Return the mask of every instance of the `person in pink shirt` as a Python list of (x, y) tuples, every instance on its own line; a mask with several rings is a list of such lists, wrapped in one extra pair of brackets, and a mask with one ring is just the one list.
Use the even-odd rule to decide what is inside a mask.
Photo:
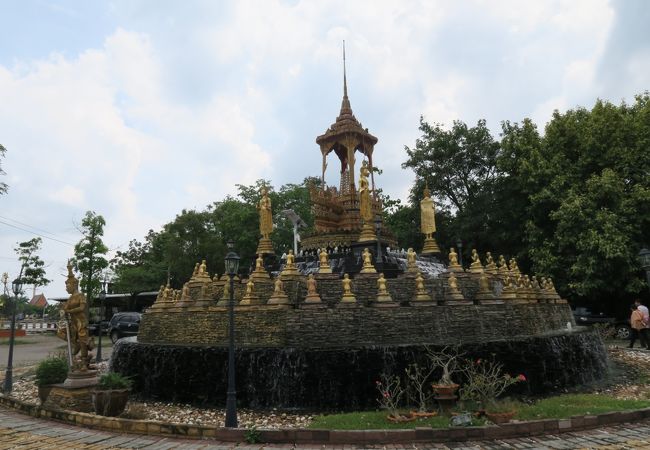
[(642, 304), (640, 299), (636, 299), (634, 304), (639, 312), (641, 312), (643, 319), (643, 328), (639, 330), (642, 346), (643, 344), (644, 338), (647, 345), (646, 348), (650, 349), (650, 315), (648, 307)]

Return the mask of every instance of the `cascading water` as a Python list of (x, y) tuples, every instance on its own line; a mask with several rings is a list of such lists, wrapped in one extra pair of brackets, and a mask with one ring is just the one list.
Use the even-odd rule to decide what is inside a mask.
[[(403, 345), (354, 348), (245, 348), (237, 350), (236, 356), (238, 403), (242, 406), (261, 408), (279, 407), (336, 410), (357, 410), (377, 407), (375, 382), (382, 373), (401, 374), (408, 365), (414, 362), (425, 364), (424, 346)], [(112, 369), (134, 378), (136, 390), (146, 397), (166, 400), (221, 405), (226, 398), (227, 370), (227, 349), (222, 347), (167, 346), (138, 343), (134, 337), (120, 341), (115, 348)], [(467, 358), (494, 358), (504, 364), (504, 371), (513, 374), (523, 373), (528, 380), (524, 388), (530, 394), (542, 394), (566, 387), (591, 383), (603, 378), (607, 371), (607, 362), (604, 347), (598, 333), (576, 331), (466, 345), (460, 347)]]

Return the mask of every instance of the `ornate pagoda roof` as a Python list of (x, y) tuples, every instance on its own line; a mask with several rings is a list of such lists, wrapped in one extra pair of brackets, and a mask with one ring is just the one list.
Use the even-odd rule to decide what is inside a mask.
[(329, 127), (325, 133), (316, 138), (316, 143), (321, 146), (336, 143), (342, 136), (352, 133), (360, 135), (362, 141), (367, 142), (373, 146), (378, 142), (378, 138), (369, 133), (367, 128), (363, 128), (361, 123), (357, 120), (352, 111), (347, 91), (347, 84), (345, 66), (345, 54), (344, 56), (344, 92), (340, 112), (335, 122)]

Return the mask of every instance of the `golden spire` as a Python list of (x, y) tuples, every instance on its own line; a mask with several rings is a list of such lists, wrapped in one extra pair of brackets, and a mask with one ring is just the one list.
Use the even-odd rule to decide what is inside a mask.
[(351, 106), (348, 98), (347, 87), (346, 69), (345, 46), (345, 42), (343, 39), (343, 64), (344, 86), (344, 93), (341, 108), (340, 115), (347, 114), (352, 114)]

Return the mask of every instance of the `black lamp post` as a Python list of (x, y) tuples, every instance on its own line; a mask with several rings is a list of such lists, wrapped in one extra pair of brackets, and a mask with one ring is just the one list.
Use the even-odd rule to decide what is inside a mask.
[(240, 258), (233, 250), (234, 244), (231, 240), (227, 244), (229, 251), (225, 258), (225, 267), (230, 279), (229, 321), (229, 336), (228, 359), (228, 380), (225, 427), (237, 428), (238, 424), (237, 418), (236, 405), (235, 372), (235, 342), (234, 338), (235, 334), (234, 325), (234, 278), (237, 273)]
[(376, 263), (377, 269), (381, 269), (380, 265), (383, 265), (383, 260), (381, 250), (381, 245), (380, 238), (381, 240), (382, 221), (380, 215), (376, 215), (374, 222), (375, 229), (377, 238), (377, 244)]
[[(22, 281), (20, 276), (12, 282), (12, 289), (14, 297), (12, 308), (12, 315), (10, 332), (10, 336), (8, 360), (5, 376), (3, 390), (6, 395), (12, 391), (12, 374), (13, 354), (15, 335), (16, 309), (17, 305), (18, 296), (22, 291)], [(21, 274), (22, 276), (22, 269)]]
[(650, 288), (650, 250), (644, 247), (639, 251), (638, 258), (641, 266), (645, 271), (648, 285)]
[(462, 260), (462, 241), (458, 238), (456, 243), (458, 250), (458, 262), (461, 267), (463, 263)]
[(98, 323), (99, 328), (98, 333), (99, 331), (98, 340), (98, 347), (96, 357), (96, 361), (97, 363), (101, 362), (102, 358), (102, 323), (104, 316), (104, 305), (106, 298), (106, 291), (107, 283), (106, 278), (102, 283), (102, 289), (99, 295), (100, 305), (100, 312), (99, 325)]

